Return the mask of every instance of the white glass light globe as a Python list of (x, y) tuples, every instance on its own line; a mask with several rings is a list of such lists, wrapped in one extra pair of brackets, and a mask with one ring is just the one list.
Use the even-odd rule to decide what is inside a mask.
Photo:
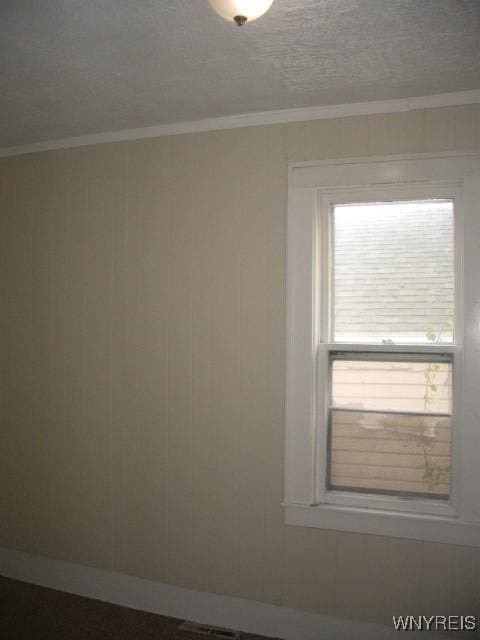
[(237, 16), (246, 18), (250, 22), (262, 16), (269, 9), (273, 2), (273, 0), (208, 0), (213, 9), (221, 16), (227, 20), (234, 21)]

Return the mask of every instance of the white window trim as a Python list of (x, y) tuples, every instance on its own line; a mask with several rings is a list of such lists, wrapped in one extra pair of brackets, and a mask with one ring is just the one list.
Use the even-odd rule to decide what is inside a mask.
[[(285, 511), (287, 524), (469, 545), (480, 546), (480, 277), (480, 153), (468, 152), (360, 158), (289, 164), (289, 198), (287, 236), (287, 339)], [(346, 199), (366, 193), (393, 194), (427, 197), (430, 188), (430, 195), (455, 196), (456, 306), (456, 346), (440, 345), (437, 351), (454, 354), (454, 423), (452, 494), (449, 501), (400, 498), (325, 490), (326, 441), (325, 408), (322, 397), (326, 379), (328, 311), (317, 296), (318, 286), (328, 287), (328, 238), (318, 239), (318, 219), (322, 198), (330, 202), (344, 195)], [(334, 344), (337, 350), (361, 350), (358, 346)], [(392, 351), (412, 351), (412, 346), (395, 346)], [(432, 347), (415, 346), (415, 351), (432, 351)], [(382, 345), (380, 351), (389, 349)]]

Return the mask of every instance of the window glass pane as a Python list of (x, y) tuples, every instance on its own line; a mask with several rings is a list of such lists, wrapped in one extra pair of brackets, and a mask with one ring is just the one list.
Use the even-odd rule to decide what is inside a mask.
[(358, 360), (342, 360), (332, 361), (332, 407), (355, 410), (385, 411), (450, 414), (452, 399), (452, 362), (421, 362)]
[(333, 312), (332, 316), (333, 338), (337, 342), (392, 343), (452, 343), (454, 312), (454, 263), (453, 202), (449, 200), (335, 205), (333, 209)]
[(329, 487), (336, 489), (374, 493), (429, 495), (447, 498), (450, 492), (451, 425), (450, 417), (414, 416), (395, 414), (371, 413), (358, 413), (333, 409), (331, 413), (331, 438)]
[(332, 488), (345, 490), (437, 496), (443, 498), (448, 497), (450, 488), (452, 362), (427, 361), (423, 362), (352, 360), (345, 359), (332, 359), (332, 407), (330, 411), (330, 447), (329, 484)]

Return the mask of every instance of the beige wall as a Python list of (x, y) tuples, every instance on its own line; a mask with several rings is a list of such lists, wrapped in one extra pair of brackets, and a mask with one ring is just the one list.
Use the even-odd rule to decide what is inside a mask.
[(349, 156), (474, 148), (480, 145), (480, 107), (473, 106), (225, 131), (66, 150), (1, 160), (1, 322), (0, 545), (170, 583), (334, 615), (389, 623), (391, 613), (476, 613), (480, 588), (480, 550), (403, 540), (284, 526), (282, 512), (284, 404), (284, 262), (287, 162)]

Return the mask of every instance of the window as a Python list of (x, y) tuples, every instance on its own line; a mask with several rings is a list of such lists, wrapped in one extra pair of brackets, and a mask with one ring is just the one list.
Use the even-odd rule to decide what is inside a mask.
[(480, 499), (476, 488), (480, 485), (480, 403), (471, 381), (480, 379), (480, 284), (472, 275), (480, 269), (480, 226), (477, 203), (480, 199), (480, 160), (475, 153), (434, 156), (393, 157), (291, 166), (288, 236), (287, 303), (286, 523), (474, 545), (480, 546)]
[[(422, 345), (454, 345), (455, 301), (454, 200), (433, 199), (416, 201), (368, 202), (333, 204), (324, 212), (323, 221), (329, 241), (329, 286), (322, 292), (331, 326), (326, 342), (345, 343), (347, 351), (329, 350), (328, 462), (327, 485), (330, 489), (397, 495), (448, 498), (450, 494), (452, 386), (452, 353), (415, 353), (415, 346)], [(368, 352), (368, 344), (389, 346), (389, 350)], [(404, 354), (393, 351), (396, 345), (410, 345), (410, 353)], [(349, 344), (366, 346), (362, 352), (351, 351)]]

